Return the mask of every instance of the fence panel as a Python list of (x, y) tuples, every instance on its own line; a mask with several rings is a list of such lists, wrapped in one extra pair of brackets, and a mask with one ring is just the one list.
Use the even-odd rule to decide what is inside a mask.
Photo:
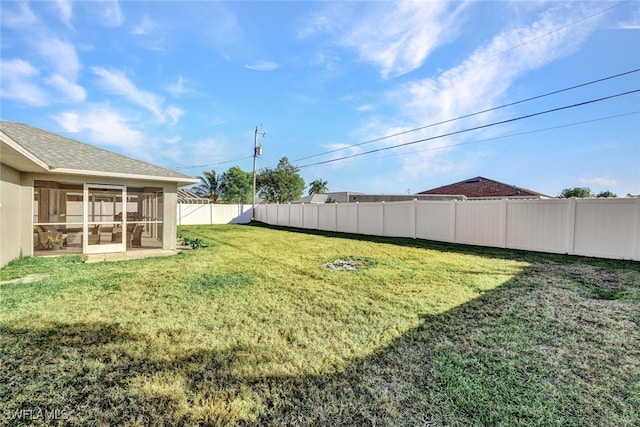
[(491, 200), (489, 201), (460, 201), (456, 203), (456, 218), (455, 226), (456, 242), (460, 243), (484, 246), (501, 247), (505, 246), (506, 200)]
[(291, 225), (328, 231), (415, 238), (487, 246), (601, 257), (640, 260), (640, 199), (609, 199), (449, 201), (426, 201), (375, 203), (351, 203), (308, 205), (267, 205), (260, 208), (265, 210), (258, 215), (267, 223), (287, 226)]
[(177, 224), (181, 225), (188, 225), (211, 224), (212, 222), (210, 205), (206, 204), (178, 204), (178, 210), (177, 208), (178, 218)]
[(573, 234), (572, 230), (573, 222), (571, 205), (575, 203), (573, 200), (564, 199), (560, 200), (508, 200), (507, 208), (506, 246), (510, 248), (555, 253), (571, 253), (573, 249)]
[(302, 228), (303, 224), (303, 204), (288, 204), (289, 212), (289, 226), (291, 227)]
[(336, 205), (336, 231), (348, 233), (358, 233), (358, 213), (357, 215), (358, 203), (340, 203)]
[(415, 238), (415, 223), (416, 203), (413, 201), (403, 201), (405, 202), (387, 203), (383, 204), (383, 228), (385, 236), (394, 237), (400, 237)]
[(315, 229), (319, 228), (318, 223), (318, 206), (321, 205), (313, 204), (304, 204), (303, 207), (303, 222), (302, 227), (309, 229)]
[(574, 254), (601, 257), (632, 258), (636, 255), (638, 216), (638, 206), (640, 199), (619, 199), (576, 200)]
[(326, 231), (337, 231), (337, 204), (321, 204), (317, 206), (318, 218), (318, 229)]
[(281, 226), (289, 226), (289, 215), (290, 211), (289, 209), (290, 205), (288, 204), (278, 204), (277, 207), (277, 219), (275, 224)]
[(359, 203), (357, 209), (357, 232), (361, 234), (382, 236), (385, 233), (383, 228), (384, 224), (383, 220), (384, 208), (384, 203)]
[(416, 238), (448, 242), (455, 242), (455, 236), (456, 201), (416, 201), (416, 228), (415, 232)]

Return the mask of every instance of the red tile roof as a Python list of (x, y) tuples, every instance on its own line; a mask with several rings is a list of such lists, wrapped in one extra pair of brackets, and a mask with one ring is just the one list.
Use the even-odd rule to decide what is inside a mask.
[(549, 196), (529, 190), (482, 177), (476, 177), (470, 179), (428, 190), (417, 193), (420, 194), (463, 195), (469, 198), (506, 197), (524, 197), (549, 198)]

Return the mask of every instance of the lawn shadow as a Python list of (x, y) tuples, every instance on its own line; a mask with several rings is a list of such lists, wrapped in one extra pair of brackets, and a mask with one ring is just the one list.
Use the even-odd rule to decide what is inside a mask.
[[(640, 334), (639, 309), (640, 283), (622, 283), (620, 289), (633, 287), (636, 305), (600, 298), (599, 293), (585, 292), (572, 267), (556, 273), (559, 280), (576, 280), (573, 287), (556, 288), (554, 283), (548, 281), (548, 263), (535, 263), (507, 282), (464, 304), (439, 314), (424, 314), (420, 326), (403, 334), (390, 345), (363, 359), (355, 360), (342, 372), (324, 376), (293, 378), (264, 378), (270, 389), (280, 388), (290, 391), (269, 404), (259, 423), (265, 425), (313, 425), (334, 426), (371, 425), (442, 426), (461, 425), (633, 425), (640, 417), (640, 395), (636, 385), (640, 383)], [(590, 286), (608, 286), (594, 283)]]

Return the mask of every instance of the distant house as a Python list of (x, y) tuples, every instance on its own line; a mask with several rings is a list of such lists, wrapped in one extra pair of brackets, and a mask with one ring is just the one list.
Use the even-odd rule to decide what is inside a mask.
[(546, 199), (551, 197), (534, 191), (482, 177), (476, 177), (469, 179), (417, 193), (425, 195), (438, 195), (465, 196), (470, 199), (510, 198), (523, 198)]
[(344, 203), (349, 202), (351, 197), (355, 195), (359, 195), (364, 193), (350, 192), (329, 192), (325, 193), (318, 193), (310, 195), (305, 196), (291, 203), (319, 204), (326, 203)]
[(0, 121), (0, 267), (21, 255), (43, 255), (73, 253), (95, 253), (124, 252), (141, 249), (176, 249), (176, 208), (178, 187), (198, 183), (198, 179), (148, 163), (140, 161), (23, 124)]

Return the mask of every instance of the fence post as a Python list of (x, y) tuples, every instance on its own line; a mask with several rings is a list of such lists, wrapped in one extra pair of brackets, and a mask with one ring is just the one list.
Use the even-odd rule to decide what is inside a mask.
[(503, 230), (501, 242), (502, 246), (502, 248), (506, 248), (507, 246), (507, 240), (508, 218), (508, 200), (506, 197), (503, 201), (502, 217), (503, 225), (502, 230)]
[(382, 203), (382, 235), (385, 236), (386, 236), (385, 229), (385, 209), (386, 205), (384, 200), (380, 203)]
[(458, 200), (454, 198), (453, 203), (454, 210), (453, 215), (453, 241), (454, 243), (458, 243), (458, 228), (457, 223), (458, 207), (457, 209), (458, 204)]
[(413, 198), (413, 211), (414, 215), (413, 228), (413, 239), (417, 239), (418, 216), (417, 207), (418, 206), (417, 202), (417, 198)]
[(635, 227), (635, 233), (634, 244), (635, 250), (633, 253), (633, 257), (636, 261), (640, 261), (640, 197), (636, 197), (636, 204)]
[(575, 233), (576, 229), (577, 199), (573, 197), (569, 199), (569, 203), (567, 211), (567, 241), (566, 254), (573, 255), (575, 251)]
[(356, 234), (360, 234), (359, 219), (359, 202), (356, 202)]
[(336, 202), (334, 202), (335, 207), (334, 214), (334, 225), (336, 233), (338, 230), (338, 203)]

